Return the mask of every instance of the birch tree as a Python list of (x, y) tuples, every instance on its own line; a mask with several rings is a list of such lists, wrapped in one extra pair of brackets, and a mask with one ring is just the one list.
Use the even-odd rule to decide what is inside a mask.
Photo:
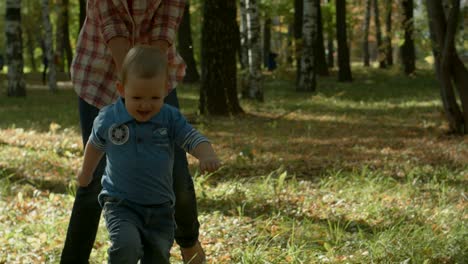
[(248, 57), (247, 36), (247, 13), (245, 0), (241, 0), (240, 3), (240, 26), (239, 30), (240, 38), (240, 47), (239, 52), (240, 62), (242, 69), (247, 69), (248, 67)]
[(315, 91), (316, 87), (316, 76), (315, 53), (317, 34), (317, 7), (314, 2), (316, 0), (303, 0), (303, 11), (302, 46), (301, 59), (300, 70), (301, 68), (300, 76), (296, 90), (299, 91), (306, 91), (311, 92)]
[(54, 54), (52, 40), (52, 27), (49, 16), (49, 5), (48, 0), (42, 0), (42, 16), (45, 34), (44, 40), (44, 44), (46, 53), (46, 57), (48, 61), (48, 66), (49, 70), (48, 75), (48, 85), (50, 91), (55, 92), (57, 89), (56, 70), (54, 58)]
[(5, 31), (6, 39), (6, 59), (8, 70), (7, 77), (8, 81), (7, 90), (7, 95), (10, 96), (22, 97), (26, 96), (26, 85), (24, 79), (23, 69), (24, 63), (22, 53), (22, 41), (21, 18), (21, 0), (7, 0), (6, 3)]
[(263, 101), (263, 88), (261, 82), (262, 49), (260, 32), (261, 30), (259, 17), (258, 0), (243, 0), (246, 14), (246, 27), (247, 37), (246, 41), (248, 60), (248, 74), (243, 84), (243, 88), (242, 92), (243, 98), (254, 99), (259, 101)]
[(332, 11), (334, 8), (332, 1), (333, 0), (328, 0), (326, 4), (324, 6), (324, 11), (323, 15), (326, 27), (325, 31), (327, 32), (327, 65), (330, 69), (334, 67), (334, 42), (335, 36), (334, 31), (333, 12)]
[(379, 68), (386, 68), (386, 64), (385, 59), (386, 59), (384, 49), (385, 51), (385, 48), (382, 41), (382, 35), (380, 21), (379, 3), (378, 0), (373, 0), (374, 2), (374, 17), (376, 32), (377, 47), (378, 55)]

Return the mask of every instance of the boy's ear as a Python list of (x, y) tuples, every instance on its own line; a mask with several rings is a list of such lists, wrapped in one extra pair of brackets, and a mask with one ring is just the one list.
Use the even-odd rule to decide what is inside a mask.
[(125, 96), (124, 88), (122, 83), (119, 81), (116, 82), (117, 89), (121, 97), (124, 98)]

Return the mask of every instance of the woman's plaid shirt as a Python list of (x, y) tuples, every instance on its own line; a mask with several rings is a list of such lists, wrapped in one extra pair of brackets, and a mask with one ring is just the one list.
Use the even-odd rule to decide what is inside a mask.
[(185, 73), (185, 64), (181, 57), (177, 54), (174, 43), (175, 36), (184, 11), (185, 0), (135, 0), (129, 10), (126, 0), (88, 0), (87, 9), (87, 16), (78, 39), (75, 56), (72, 63), (71, 74), (73, 86), (78, 95), (90, 104), (100, 108), (114, 102), (119, 97), (116, 88), (117, 73), (113, 58), (107, 46), (108, 41), (115, 37), (127, 37), (134, 44), (148, 44), (156, 40), (165, 40), (169, 42), (170, 46), (168, 53), (169, 74), (168, 91), (172, 90), (178, 82), (182, 80)]

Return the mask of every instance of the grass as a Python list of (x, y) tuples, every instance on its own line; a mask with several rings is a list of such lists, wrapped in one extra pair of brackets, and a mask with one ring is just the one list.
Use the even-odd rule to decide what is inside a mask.
[[(198, 175), (194, 158), (189, 158), (198, 198), (201, 239), (211, 263), (463, 263), (468, 259), (467, 224), (468, 138), (447, 135), (436, 82), (431, 71), (421, 70), (411, 77), (402, 76), (395, 70), (385, 70), (356, 68), (353, 73), (355, 80), (352, 84), (337, 83), (335, 77), (320, 78), (317, 93), (295, 93), (291, 74), (284, 69), (265, 79), (265, 104), (242, 100), (242, 106), (247, 114), (235, 117), (197, 116), (197, 86), (185, 86), (178, 89), (183, 112), (211, 139), (225, 164), (223, 169), (212, 175)], [(29, 89), (27, 98), (8, 98), (2, 94), (0, 98), (0, 248), (0, 263), (58, 263), (73, 201), (74, 173), (80, 164), (82, 155), (76, 99), (73, 91), (65, 88), (53, 95), (42, 89)], [(105, 263), (109, 244), (105, 228), (102, 222), (92, 254), (91, 263)], [(178, 248), (174, 247), (172, 261), (181, 264)]]

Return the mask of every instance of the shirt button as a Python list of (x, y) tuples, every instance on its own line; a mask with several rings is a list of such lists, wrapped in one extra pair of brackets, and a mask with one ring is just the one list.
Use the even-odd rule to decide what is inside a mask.
[(141, 143), (142, 142), (142, 138), (138, 137), (137, 139), (137, 143)]

